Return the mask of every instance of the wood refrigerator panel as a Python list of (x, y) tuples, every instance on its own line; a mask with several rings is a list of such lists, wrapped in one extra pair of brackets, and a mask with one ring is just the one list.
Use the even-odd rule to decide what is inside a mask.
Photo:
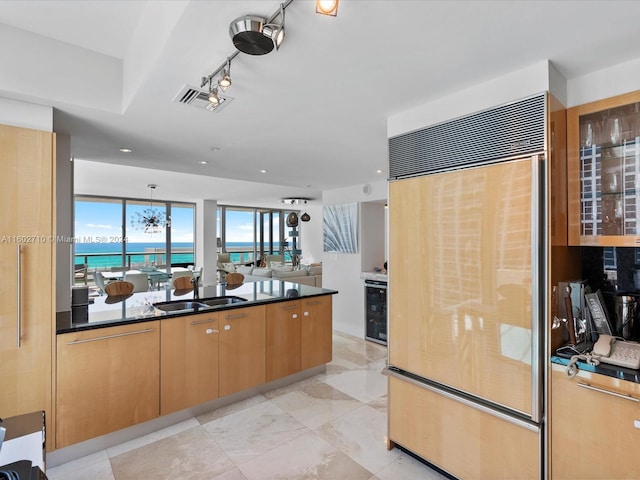
[(520, 160), (402, 180), (390, 183), (389, 220), (390, 225), (389, 292), (389, 345), (390, 363), (396, 367), (527, 414), (532, 411), (532, 273), (532, 159)]

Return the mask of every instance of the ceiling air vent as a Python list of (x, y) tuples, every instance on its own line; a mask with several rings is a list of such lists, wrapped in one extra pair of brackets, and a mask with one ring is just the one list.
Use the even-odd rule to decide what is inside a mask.
[(217, 112), (223, 109), (229, 103), (233, 100), (233, 98), (219, 94), (218, 96), (220, 100), (219, 104), (217, 106), (213, 107), (208, 100), (208, 92), (199, 90), (193, 87), (186, 85), (184, 85), (174, 98), (173, 101), (179, 103), (192, 106), (209, 111)]

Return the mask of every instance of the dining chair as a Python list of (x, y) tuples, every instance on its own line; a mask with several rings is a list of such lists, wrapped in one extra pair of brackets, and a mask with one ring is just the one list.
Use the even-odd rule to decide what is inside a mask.
[(96, 271), (95, 271), (94, 275), (94, 279), (97, 289), (98, 287), (98, 292), (101, 296), (105, 294), (105, 283), (104, 278), (102, 274), (102, 272)]
[(133, 292), (144, 292), (149, 290), (149, 277), (148, 273), (143, 272), (137, 273), (126, 272), (124, 277), (124, 281), (133, 283), (134, 287)]
[(190, 276), (182, 275), (172, 280), (172, 285), (174, 289), (178, 290), (182, 290), (193, 289), (194, 286), (191, 282), (192, 277)]
[(171, 276), (172, 278), (172, 286), (174, 281), (178, 278), (183, 277), (188, 277), (189, 281), (192, 277), (194, 273), (190, 270), (181, 270), (179, 271), (173, 272)]
[(239, 285), (243, 283), (244, 281), (244, 275), (240, 273), (235, 272), (229, 273), (225, 276), (227, 285)]
[(85, 285), (87, 285), (88, 268), (88, 264), (75, 264), (74, 269), (74, 281), (80, 280), (84, 282)]
[(105, 291), (108, 296), (114, 296), (127, 295), (133, 293), (134, 289), (134, 284), (130, 282), (118, 280), (110, 283), (105, 287)]

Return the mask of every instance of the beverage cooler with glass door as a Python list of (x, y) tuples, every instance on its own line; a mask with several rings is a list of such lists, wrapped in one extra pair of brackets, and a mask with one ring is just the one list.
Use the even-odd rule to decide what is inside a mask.
[(387, 283), (383, 281), (373, 280), (365, 280), (365, 339), (386, 345), (387, 343)]

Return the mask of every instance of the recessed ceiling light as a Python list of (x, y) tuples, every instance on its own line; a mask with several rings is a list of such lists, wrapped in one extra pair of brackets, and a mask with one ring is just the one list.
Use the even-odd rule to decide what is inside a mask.
[(383, 172), (383, 170), (379, 169), (375, 171), (377, 172), (375, 173), (382, 174)]
[(220, 151), (220, 147), (215, 146), (211, 146), (210, 148), (209, 146), (209, 150), (215, 152)]
[(122, 147), (124, 148), (120, 148), (119, 151), (123, 153), (131, 153), (132, 151), (132, 149), (130, 148)]
[(201, 165), (207, 165), (208, 163), (208, 161), (204, 160), (203, 160), (199, 162)]
[(269, 171), (265, 169), (261, 169), (260, 172), (260, 173), (264, 173), (263, 174), (268, 172)]

